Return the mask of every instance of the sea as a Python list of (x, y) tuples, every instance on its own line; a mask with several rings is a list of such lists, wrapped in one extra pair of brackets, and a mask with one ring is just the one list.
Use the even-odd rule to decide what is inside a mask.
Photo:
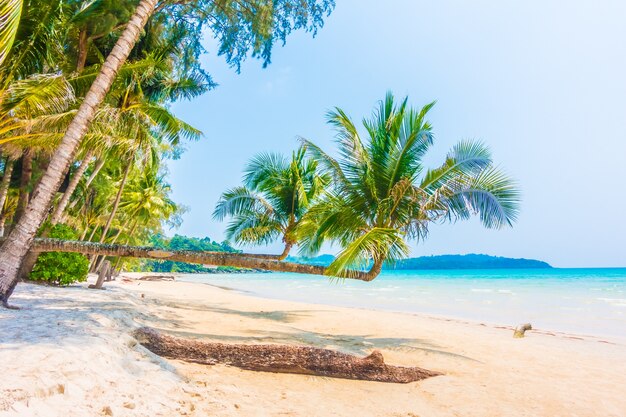
[(427, 271), (385, 271), (372, 282), (330, 279), (326, 277), (286, 273), (202, 274), (181, 275), (179, 280), (209, 284), (261, 297), (330, 305), (415, 313), (473, 321), (493, 325), (514, 326), (530, 322), (535, 329), (610, 338), (626, 341), (626, 268), (582, 268), (572, 269), (554, 268), (548, 269), (431, 270)]

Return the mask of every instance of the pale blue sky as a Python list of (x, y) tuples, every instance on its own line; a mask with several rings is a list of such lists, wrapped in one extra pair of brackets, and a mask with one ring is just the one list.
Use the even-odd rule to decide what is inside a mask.
[(195, 100), (175, 105), (176, 114), (204, 131), (206, 138), (191, 145), (181, 159), (169, 164), (175, 200), (190, 208), (178, 233), (222, 241), (224, 224), (212, 220), (211, 213), (222, 190), (240, 184), (242, 167), (251, 156), (262, 151), (291, 152), (298, 144), (296, 135), (304, 136), (331, 150), (333, 133), (325, 124), (324, 113), (333, 106), (343, 107), (356, 121), (369, 114), (388, 89), (399, 96), (409, 95), (410, 103), (417, 107), (436, 99), (438, 103), (430, 114), (437, 142), (428, 160), (433, 165), (440, 163), (447, 150), (461, 138), (480, 138), (490, 146), (497, 163), (519, 181), (524, 194), (520, 219), (513, 229), (497, 231), (483, 229), (477, 221), (432, 227), (428, 242), (413, 246), (412, 256), (455, 253), (476, 253), (544, 259), (556, 266), (626, 266), (625, 182), (626, 178), (626, 1), (588, 1), (471, 1), (465, 0), (411, 1), (337, 0), (337, 7), (316, 38), (300, 33), (290, 36), (285, 47), (275, 48), (271, 65), (263, 70), (259, 61), (247, 60), (239, 76), (215, 55), (211, 39), (206, 42), (211, 51), (204, 62), (220, 87)]

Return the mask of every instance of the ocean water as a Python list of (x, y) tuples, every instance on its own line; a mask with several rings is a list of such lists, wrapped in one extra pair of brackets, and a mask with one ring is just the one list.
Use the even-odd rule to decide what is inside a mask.
[(325, 277), (285, 273), (217, 274), (181, 275), (180, 280), (215, 285), (263, 297), (322, 304), (418, 313), (456, 318), (492, 324), (513, 326), (530, 321), (535, 329), (614, 338), (626, 341), (626, 268), (556, 269), (397, 271), (386, 271), (370, 283), (348, 280), (332, 280)]

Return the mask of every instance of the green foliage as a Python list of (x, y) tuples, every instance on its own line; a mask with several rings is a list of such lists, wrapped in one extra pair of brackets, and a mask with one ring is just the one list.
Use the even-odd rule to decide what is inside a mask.
[(339, 158), (334, 158), (309, 141), (304, 141), (309, 153), (334, 180), (331, 189), (305, 214), (301, 227), (303, 239), (300, 243), (302, 254), (316, 254), (325, 242), (338, 242), (343, 249), (327, 270), (330, 275), (345, 276), (351, 269), (398, 261), (408, 255), (407, 239), (422, 240), (427, 236), (430, 224), (461, 220), (477, 215), (486, 228), (499, 228), (511, 225), (518, 215), (519, 191), (512, 180), (494, 167), (488, 148), (480, 142), (464, 141), (454, 146), (441, 166), (429, 170), (424, 167), (423, 158), (434, 142), (431, 125), (425, 118), (435, 103), (429, 104), (418, 110), (408, 107), (406, 98), (397, 103), (389, 92), (371, 117), (363, 120), (364, 136), (344, 111), (338, 108), (328, 114), (328, 123), (336, 129)]
[[(226, 242), (218, 243), (207, 237), (203, 238), (199, 238), (176, 235), (172, 238), (168, 238), (162, 235), (156, 235), (151, 238), (149, 245), (163, 250), (196, 251), (225, 252), (238, 252)], [(166, 260), (144, 260), (137, 269), (141, 271), (162, 272), (197, 273), (226, 272), (231, 272), (231, 268), (207, 268), (201, 265), (170, 261)]]
[(222, 220), (226, 217), (232, 217), (226, 230), (227, 238), (237, 243), (250, 244), (269, 244), (280, 236), (285, 244), (294, 245), (299, 241), (299, 224), (309, 208), (330, 183), (330, 177), (319, 172), (318, 165), (314, 159), (307, 158), (305, 148), (301, 147), (293, 153), (290, 160), (279, 154), (266, 153), (255, 156), (248, 164), (245, 170), (244, 186), (232, 188), (223, 193), (213, 214), (214, 218)]
[(19, 24), (20, 17), (22, 9), (22, 0), (9, 0), (4, 2), (0, 6), (0, 65), (4, 61), (10, 50), (14, 40)]
[[(40, 255), (29, 278), (38, 281), (44, 281), (54, 285), (58, 285), (62, 286), (71, 284), (75, 282), (81, 282), (86, 280), (88, 271), (89, 263), (88, 259), (83, 254), (73, 253), (48, 252)], [(67, 240), (75, 240), (77, 236), (73, 229), (60, 223), (50, 228), (49, 237)]]

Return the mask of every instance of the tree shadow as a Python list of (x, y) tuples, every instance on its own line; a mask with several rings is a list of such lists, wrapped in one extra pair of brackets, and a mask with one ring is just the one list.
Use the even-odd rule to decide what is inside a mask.
[[(334, 334), (310, 331), (290, 326), (283, 331), (248, 330), (248, 334), (233, 335), (204, 333), (185, 330), (198, 324), (188, 319), (184, 312), (190, 310), (234, 315), (256, 320), (268, 320), (289, 324), (320, 310), (293, 310), (247, 311), (223, 307), (213, 303), (183, 302), (170, 299), (143, 298), (137, 293), (113, 286), (105, 290), (89, 290), (82, 286), (54, 288), (23, 284), (18, 287), (12, 301), (22, 306), (22, 310), (0, 310), (0, 343), (3, 349), (18, 349), (26, 344), (40, 343), (61, 346), (65, 343), (77, 343), (79, 339), (87, 340), (112, 331), (130, 339), (130, 331), (141, 326), (152, 327), (174, 336), (226, 343), (261, 343), (298, 344), (333, 349), (352, 354), (365, 355), (376, 349), (381, 349), (405, 352), (420, 351), (474, 361), (474, 359), (450, 351), (428, 339), (392, 337), (377, 337), (370, 335)], [(145, 303), (164, 308), (150, 308), (151, 314), (146, 313)]]

